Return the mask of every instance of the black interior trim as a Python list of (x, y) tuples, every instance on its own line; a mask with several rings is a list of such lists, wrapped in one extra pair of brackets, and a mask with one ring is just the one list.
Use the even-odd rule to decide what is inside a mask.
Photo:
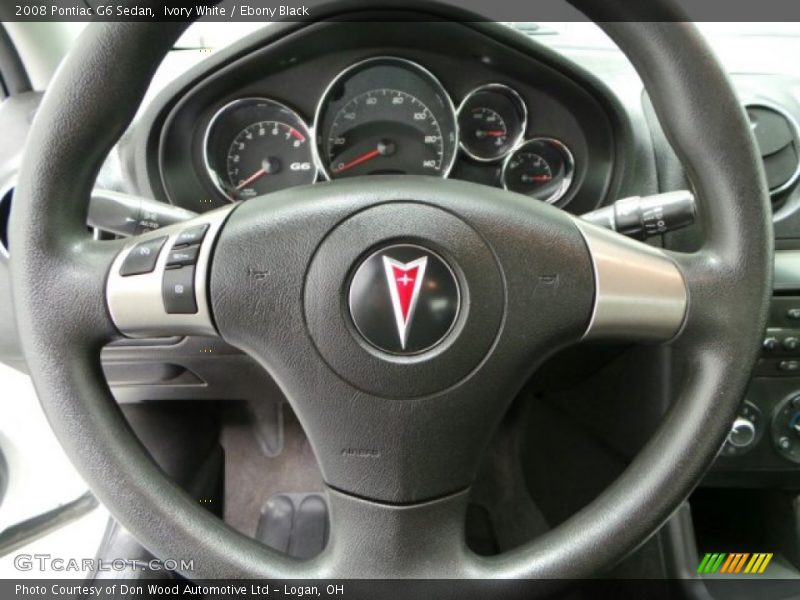
[(6, 96), (11, 96), (33, 90), (30, 80), (19, 55), (9, 35), (4, 26), (0, 22), (0, 83)]

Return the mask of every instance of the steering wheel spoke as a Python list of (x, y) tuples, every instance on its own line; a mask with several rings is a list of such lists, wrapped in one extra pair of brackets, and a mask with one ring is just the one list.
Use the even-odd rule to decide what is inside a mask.
[(338, 573), (355, 573), (364, 578), (385, 576), (386, 565), (391, 564), (399, 577), (432, 578), (443, 579), (469, 576), (476, 558), (466, 547), (464, 529), (469, 492), (463, 491), (425, 502), (407, 506), (378, 503), (330, 490), (327, 494), (330, 508), (330, 532), (328, 550), (316, 560), (318, 569)]
[(31, 301), (45, 305), (61, 319), (60, 327), (53, 334), (68, 343), (81, 342), (96, 348), (119, 336), (103, 301), (103, 283), (120, 247), (119, 243), (94, 241), (88, 234), (49, 254), (50, 268), (59, 273), (56, 284), (48, 277), (42, 277), (31, 290)]
[(128, 337), (154, 337), (172, 335), (217, 335), (208, 300), (208, 285), (213, 246), (221, 228), (233, 207), (226, 207), (178, 224), (156, 230), (129, 240), (118, 254), (109, 270), (106, 287), (106, 297), (112, 320), (119, 331)]
[(594, 275), (595, 295), (592, 315), (584, 336), (585, 340), (606, 339), (622, 339), (645, 342), (666, 342), (672, 340), (679, 332), (685, 320), (688, 304), (688, 291), (681, 267), (669, 254), (657, 248), (585, 222), (576, 218), (575, 223), (581, 231), (591, 256)]

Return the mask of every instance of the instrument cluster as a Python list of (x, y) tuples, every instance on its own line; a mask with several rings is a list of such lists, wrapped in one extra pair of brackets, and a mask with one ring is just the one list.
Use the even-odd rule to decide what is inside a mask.
[(409, 174), (448, 177), (460, 152), (469, 162), (497, 164), (502, 187), (544, 202), (557, 203), (565, 198), (572, 185), (575, 166), (573, 154), (564, 142), (550, 137), (525, 137), (530, 108), (516, 90), (499, 83), (483, 84), (466, 94), (457, 109), (441, 82), (420, 64), (403, 58), (382, 55), (357, 62), (336, 75), (322, 94), (311, 124), (289, 106), (268, 97), (247, 97), (234, 100), (218, 110), (209, 123), (203, 139), (203, 158), (206, 172), (219, 194), (231, 203), (291, 187), (346, 177), (388, 174)]

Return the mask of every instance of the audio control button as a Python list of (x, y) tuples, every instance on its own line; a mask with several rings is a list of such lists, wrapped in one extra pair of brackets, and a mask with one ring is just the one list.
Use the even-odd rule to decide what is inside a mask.
[(168, 255), (167, 262), (167, 267), (186, 265), (192, 265), (196, 263), (200, 247), (199, 245), (192, 245), (176, 249), (172, 249)]
[(163, 299), (165, 311), (170, 314), (194, 314), (198, 312), (195, 294), (194, 282), (195, 266), (184, 266), (165, 270), (162, 287)]
[(120, 269), (120, 275), (124, 277), (149, 273), (154, 271), (159, 254), (168, 237), (164, 236), (139, 243), (126, 256)]
[(209, 227), (209, 224), (202, 224), (183, 230), (176, 238), (173, 247), (178, 247), (186, 245), (197, 244), (202, 241)]

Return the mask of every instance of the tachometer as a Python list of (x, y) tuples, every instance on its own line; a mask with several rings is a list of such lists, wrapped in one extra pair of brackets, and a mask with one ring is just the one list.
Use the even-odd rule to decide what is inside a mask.
[(298, 114), (280, 103), (270, 99), (249, 98), (236, 101), (222, 108), (211, 121), (206, 137), (206, 164), (209, 175), (220, 192), (232, 201), (250, 198), (286, 188), (315, 182), (317, 173), (308, 128)]
[(445, 91), (433, 75), (415, 63), (400, 58), (380, 57), (361, 62), (342, 72), (331, 84), (322, 99), (316, 116), (317, 148), (323, 173), (330, 179), (361, 175), (394, 174), (413, 174), (445, 176), (449, 173), (456, 155), (457, 127), (454, 107)]

